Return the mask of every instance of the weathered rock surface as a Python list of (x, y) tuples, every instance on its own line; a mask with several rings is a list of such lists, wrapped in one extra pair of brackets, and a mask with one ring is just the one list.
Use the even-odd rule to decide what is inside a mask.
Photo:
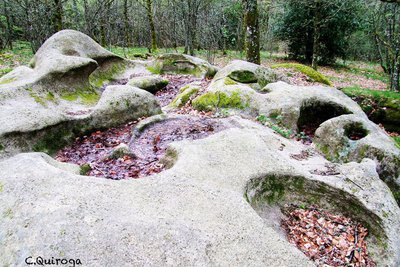
[(142, 69), (143, 65), (123, 59), (106, 50), (89, 37), (82, 33), (70, 30), (65, 30), (57, 33), (47, 40), (38, 51), (31, 63), (32, 68), (20, 67), (0, 79), (0, 158), (24, 151), (45, 151), (50, 153), (62, 146), (77, 135), (93, 129), (116, 125), (141, 116), (153, 115), (161, 112), (159, 105), (151, 94), (130, 86), (110, 87), (101, 92), (100, 87), (113, 79), (124, 77), (124, 72), (131, 73), (137, 68)]
[(155, 75), (151, 76), (142, 76), (131, 78), (127, 84), (150, 92), (154, 94), (155, 93), (160, 90), (164, 88), (168, 85), (169, 81), (165, 79), (158, 75)]
[(377, 163), (377, 169), (380, 175), (391, 188), (396, 197), (400, 200), (400, 151), (388, 135), (383, 132), (378, 126), (371, 122), (354, 115), (343, 115), (324, 122), (317, 130), (314, 142), (319, 150), (329, 159), (336, 162), (348, 162), (352, 161), (359, 162), (366, 158), (374, 159)]
[[(303, 161), (297, 161), (290, 156), (308, 148), (274, 134), (271, 130), (250, 122), (237, 119), (243, 129), (230, 129), (202, 140), (173, 143), (167, 155), (176, 164), (170, 169), (160, 174), (138, 180), (114, 181), (76, 175), (77, 168), (58, 163), (43, 154), (21, 154), (0, 163), (0, 215), (0, 235), (2, 246), (0, 256), (3, 264), (21, 265), (29, 255), (56, 256), (61, 255), (65, 258), (80, 258), (85, 266), (109, 265), (164, 266), (313, 266), (303, 254), (290, 244), (270, 226), (270, 219), (260, 213), (259, 207), (282, 205), (288, 201), (292, 203), (313, 203), (347, 214), (369, 226), (371, 236), (368, 240), (372, 256), (380, 266), (397, 266), (400, 261), (398, 237), (400, 212), (386, 185), (380, 180), (375, 170), (375, 163), (370, 160), (338, 166), (338, 174), (327, 176), (313, 174), (315, 169), (323, 168), (329, 162), (317, 154)], [(270, 184), (284, 184), (284, 191), (278, 194)], [(377, 237), (382, 242), (375, 242)]]
[(221, 80), (227, 85), (231, 85), (237, 83), (241, 83), (248, 84), (252, 86), (257, 90), (262, 89), (265, 85), (279, 81), (288, 81), (286, 77), (275, 71), (269, 68), (245, 61), (239, 60), (235, 60), (223, 68), (219, 71), (217, 73), (213, 80), (213, 84)]
[[(321, 138), (317, 139), (320, 149), (333, 161), (360, 161), (364, 158), (370, 158), (377, 161), (377, 170), (382, 180), (390, 186), (398, 202), (400, 203), (399, 176), (399, 155), (400, 151), (386, 133), (376, 125), (368, 120), (367, 116), (356, 102), (337, 89), (324, 86), (295, 86), (282, 82), (270, 83), (261, 89), (257, 89), (252, 83), (256, 77), (257, 65), (235, 61), (218, 72), (205, 93), (192, 101), (193, 107), (199, 110), (214, 110), (218, 108), (224, 108), (237, 110), (246, 115), (250, 114), (251, 116), (264, 115), (270, 118), (282, 127), (298, 133), (311, 129), (324, 128), (319, 131)], [(364, 122), (374, 134), (370, 134), (368, 138), (355, 142), (343, 141), (343, 131), (338, 130), (335, 118), (349, 113), (352, 120)], [(338, 156), (338, 152), (346, 154), (344, 158)], [(238, 82), (233, 79), (242, 80), (242, 82)], [(345, 119), (350, 117), (341, 116)]]
[(192, 56), (180, 54), (170, 54), (164, 54), (159, 56), (152, 62), (148, 65), (148, 69), (152, 72), (158, 74), (190, 74), (199, 77), (214, 77), (218, 69), (206, 61)]
[(0, 114), (7, 114), (7, 116), (0, 116), (0, 157), (8, 157), (17, 153), (27, 151), (43, 151), (51, 154), (55, 152), (60, 148), (66, 145), (77, 136), (91, 130), (117, 126), (129, 121), (145, 116), (149, 116), (161, 113), (161, 109), (158, 102), (152, 94), (141, 89), (129, 86), (108, 86), (102, 95), (96, 106), (89, 108), (78, 107), (66, 109), (61, 109), (58, 107), (42, 107), (38, 104), (32, 105), (28, 102), (20, 102), (16, 101), (3, 106), (0, 110)]

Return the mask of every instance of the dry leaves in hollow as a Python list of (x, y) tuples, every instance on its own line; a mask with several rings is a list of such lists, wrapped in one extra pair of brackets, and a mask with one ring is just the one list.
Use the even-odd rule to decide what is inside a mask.
[(282, 220), (281, 224), (287, 235), (289, 242), (297, 246), (302, 252), (319, 266), (336, 266), (375, 267), (376, 265), (369, 255), (367, 249), (367, 242), (365, 239), (368, 234), (368, 230), (362, 225), (344, 216), (333, 214), (313, 206), (307, 209), (304, 209), (291, 205), (283, 207), (283, 212), (286, 217)]

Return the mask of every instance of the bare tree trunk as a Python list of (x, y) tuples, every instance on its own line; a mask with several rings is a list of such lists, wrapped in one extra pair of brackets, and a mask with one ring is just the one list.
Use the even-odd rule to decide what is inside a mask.
[(54, 0), (54, 5), (53, 22), (54, 31), (57, 32), (62, 30), (63, 28), (63, 11), (62, 0)]
[(129, 25), (128, 8), (128, 0), (124, 0), (124, 7), (123, 11), (124, 19), (124, 24), (125, 42), (126, 44), (129, 48), (132, 44), (129, 29)]
[(312, 64), (312, 68), (316, 70), (317, 70), (318, 66), (319, 48), (320, 30), (321, 24), (320, 26), (321, 20), (321, 14), (320, 12), (321, 4), (320, 0), (314, 0), (314, 4), (313, 7), (314, 11), (313, 28), (313, 45)]
[(5, 0), (4, 1), (4, 10), (6, 19), (7, 29), (7, 37), (5, 45), (8, 45), (11, 50), (13, 49), (13, 41), (12, 24), (10, 16), (9, 2)]
[(245, 21), (246, 29), (246, 33), (245, 48), (247, 61), (258, 64), (260, 64), (260, 43), (259, 28), (258, 9), (257, 0), (245, 0), (244, 3)]
[(146, 0), (146, 7), (147, 15), (149, 23), (151, 34), (151, 51), (154, 52), (157, 50), (157, 42), (155, 26), (153, 14), (152, 9), (152, 0)]

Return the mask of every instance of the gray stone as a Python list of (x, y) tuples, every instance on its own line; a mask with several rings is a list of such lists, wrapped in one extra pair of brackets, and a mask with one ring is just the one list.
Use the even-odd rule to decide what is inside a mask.
[[(170, 145), (167, 155), (174, 163), (171, 169), (156, 175), (137, 180), (115, 181), (90, 177), (83, 177), (60, 168), (61, 164), (42, 154), (21, 154), (0, 163), (0, 214), (1, 244), (0, 257), (4, 264), (22, 265), (28, 255), (62, 255), (69, 258), (80, 258), (85, 266), (109, 265), (176, 266), (314, 266), (301, 252), (287, 242), (283, 236), (274, 230), (269, 220), (261, 211), (261, 207), (279, 207), (287, 203), (301, 204), (311, 200), (330, 210), (346, 214), (368, 226), (371, 233), (367, 239), (370, 253), (379, 266), (395, 266), (400, 263), (399, 240), (400, 211), (386, 185), (379, 179), (374, 162), (370, 160), (338, 166), (339, 174), (324, 176), (313, 174), (315, 169), (322, 169), (329, 162), (317, 153), (302, 162), (295, 160), (290, 155), (299, 153), (308, 147), (276, 135), (272, 131), (257, 124), (237, 119), (238, 125), (242, 125), (243, 129), (231, 129), (198, 141), (181, 141)], [(271, 179), (284, 185), (285, 191), (271, 202), (265, 197), (275, 192), (270, 188), (259, 190), (260, 182)]]
[(169, 81), (166, 79), (158, 75), (154, 75), (152, 76), (141, 76), (132, 78), (128, 81), (128, 85), (140, 88), (141, 89), (148, 91), (154, 94), (158, 91), (164, 88), (168, 85)]
[(112, 87), (105, 89), (104, 94), (100, 89), (109, 81), (129, 75), (133, 72), (145, 70), (144, 63), (128, 61), (121, 58), (106, 50), (85, 34), (71, 30), (64, 30), (50, 37), (37, 52), (31, 64), (32, 68), (26, 67), (19, 67), (0, 79), (0, 158), (7, 157), (23, 151), (44, 151), (50, 153), (55, 153), (56, 149), (65, 145), (77, 135), (90, 130), (118, 125), (132, 119), (136, 119), (142, 116), (154, 115), (161, 112), (159, 105), (151, 94), (133, 87)]
[(260, 90), (268, 84), (273, 83), (279, 81), (283, 81), (288, 82), (287, 78), (275, 71), (269, 68), (245, 61), (239, 60), (235, 60), (223, 68), (218, 72), (213, 80), (213, 83), (223, 80), (225, 85), (232, 85), (236, 83), (242, 83), (252, 85), (256, 84), (255, 89)]
[(214, 77), (215, 73), (217, 72), (217, 68), (206, 61), (199, 58), (187, 55), (169, 53), (171, 54), (164, 54), (159, 56), (152, 62), (148, 63), (148, 68), (152, 73), (159, 74), (169, 73), (170, 74), (188, 74), (193, 75), (199, 77)]
[(362, 119), (358, 116), (354, 115), (343, 115), (324, 122), (317, 130), (315, 134), (314, 142), (317, 148), (329, 159), (336, 162), (348, 162), (352, 161), (359, 162), (366, 158), (373, 159), (377, 164), (377, 168), (378, 172), (382, 178), (389, 186), (400, 204), (400, 151), (396, 146), (393, 140), (375, 124), (368, 120)]
[(134, 156), (134, 155), (131, 151), (128, 145), (123, 143), (120, 144), (114, 148), (113, 149), (108, 157), (108, 158), (117, 159), (122, 158), (125, 156), (135, 157)]

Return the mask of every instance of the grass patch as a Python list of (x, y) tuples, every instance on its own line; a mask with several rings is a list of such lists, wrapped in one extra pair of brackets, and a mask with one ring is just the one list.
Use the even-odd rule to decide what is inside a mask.
[(332, 82), (326, 77), (322, 74), (308, 66), (302, 64), (296, 63), (284, 63), (280, 64), (276, 64), (271, 66), (272, 69), (281, 68), (294, 69), (306, 75), (310, 78), (316, 82), (324, 84), (329, 86), (333, 86)]
[(276, 116), (273, 116), (269, 117), (263, 114), (261, 114), (255, 119), (263, 125), (268, 127), (270, 128), (277, 133), (284, 137), (288, 139), (292, 137), (293, 132), (282, 125), (281, 121), (282, 117), (280, 115)]
[(371, 63), (367, 66), (358, 66), (358, 64), (353, 64), (353, 63), (348, 65), (340, 64), (333, 66), (336, 71), (340, 72), (344, 72), (349, 73), (360, 76), (364, 76), (366, 78), (374, 80), (379, 80), (385, 83), (389, 83), (389, 75), (388, 75), (382, 71), (378, 70), (376, 64)]
[(395, 142), (397, 147), (400, 149), (400, 136), (396, 136), (398, 137), (393, 137), (393, 139)]
[(31, 46), (29, 42), (22, 41), (18, 41), (13, 43), (13, 49), (6, 49), (0, 50), (0, 77), (10, 72), (15, 68), (21, 65), (28, 65), (31, 59), (34, 55), (32, 51)]
[(359, 86), (350, 86), (352, 87), (348, 87), (342, 88), (342, 91), (347, 95), (351, 97), (356, 97), (360, 96), (372, 98), (379, 100), (382, 98), (393, 99), (400, 99), (400, 92), (390, 91), (379, 91), (371, 89), (366, 89), (362, 88)]

